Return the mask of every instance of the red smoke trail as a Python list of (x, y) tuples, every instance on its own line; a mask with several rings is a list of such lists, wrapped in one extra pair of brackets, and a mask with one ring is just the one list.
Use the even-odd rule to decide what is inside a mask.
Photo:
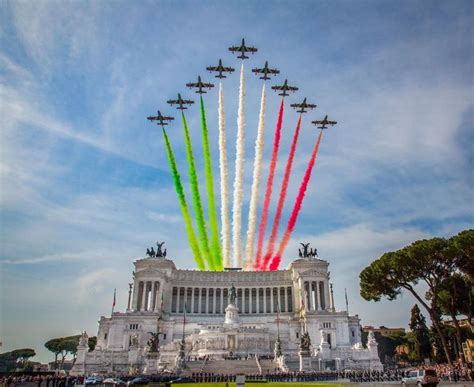
[(267, 179), (262, 215), (259, 227), (257, 250), (254, 267), (258, 271), (261, 264), (263, 242), (265, 234), (268, 217), (269, 208), (272, 192), (272, 188), (277, 161), (280, 141), (284, 107), (284, 97), (283, 97), (280, 105), (278, 118), (274, 137), (273, 148), (268, 178)]
[(263, 262), (260, 267), (260, 270), (265, 270), (269, 263), (272, 257), (275, 246), (275, 240), (277, 236), (280, 221), (286, 197), (289, 180), (296, 150), (296, 148), (299, 136), (302, 115), (300, 114), (296, 128), (294, 134), (286, 166), (283, 180), (278, 203), (268, 247)]
[(314, 148), (304, 176), (298, 192), (294, 207), (292, 213), (288, 222), (287, 228), (284, 235), (279, 247), (277, 254), (273, 258), (270, 264), (270, 270), (276, 270), (279, 266), (281, 259), (282, 254), (287, 245), (295, 226), (305, 195), (308, 184), (310, 180), (313, 167), (314, 167), (323, 131), (321, 130)]

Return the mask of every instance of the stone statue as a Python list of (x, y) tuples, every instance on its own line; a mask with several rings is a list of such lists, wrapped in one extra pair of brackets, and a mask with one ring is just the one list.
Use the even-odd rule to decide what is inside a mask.
[(157, 249), (156, 253), (153, 247), (150, 249), (147, 248), (146, 255), (149, 257), (153, 258), (157, 258), (166, 257), (167, 252), (165, 248), (164, 251), (162, 248), (165, 242), (156, 242)]
[(156, 333), (150, 332), (149, 333), (151, 336), (152, 337), (148, 340), (147, 345), (150, 353), (151, 352), (159, 352), (159, 336), (162, 332), (159, 331), (159, 329)]
[(300, 344), (300, 351), (305, 352), (310, 351), (311, 342), (310, 337), (308, 332), (306, 332), (301, 335)]
[(132, 334), (130, 338), (130, 347), (138, 347), (139, 345), (139, 339), (138, 334)]
[(88, 336), (86, 332), (87, 331), (85, 331), (81, 333), (81, 336), (79, 340), (79, 346), (86, 347), (84, 346), (88, 346)]
[(372, 345), (377, 344), (374, 333), (371, 329), (368, 334), (367, 343), (367, 345)]
[(303, 250), (299, 249), (299, 256), (303, 258), (314, 258), (318, 256), (317, 249), (309, 248), (310, 244), (311, 243), (300, 243), (303, 248)]
[(231, 288), (229, 290), (229, 298), (230, 304), (235, 305), (235, 303), (237, 296), (236, 289), (234, 285), (232, 284)]
[(162, 249), (162, 245), (163, 246), (165, 242), (159, 242), (161, 243), (156, 242), (157, 248), (156, 257), (164, 257)]
[(303, 257), (306, 258), (309, 256), (308, 252), (308, 248), (310, 244), (311, 243), (299, 243), (302, 245), (303, 249)]

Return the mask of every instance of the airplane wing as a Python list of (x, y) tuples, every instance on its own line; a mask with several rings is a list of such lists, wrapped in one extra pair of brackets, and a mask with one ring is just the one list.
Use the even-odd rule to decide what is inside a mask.
[(199, 87), (199, 84), (195, 83), (187, 83), (186, 86), (190, 88)]
[(278, 85), (270, 87), (274, 90), (283, 90), (283, 86), (279, 86)]
[(222, 71), (229, 72), (234, 72), (234, 68), (230, 67), (224, 67)]
[(151, 121), (159, 119), (158, 118), (153, 116), (150, 116), (146, 118)]
[(194, 104), (194, 101), (192, 100), (183, 100), (183, 102), (182, 100), (183, 104)]
[(168, 121), (174, 120), (174, 117), (169, 116), (165, 116), (161, 118), (164, 120), (170, 120)]
[(217, 71), (219, 70), (218, 67), (210, 66), (205, 68), (207, 69), (205, 70), (212, 71)]
[(337, 121), (327, 121), (328, 124), (333, 125), (337, 124)]
[(249, 52), (253, 52), (251, 53), (256, 52), (257, 52), (257, 48), (253, 47), (246, 47), (246, 50)]
[(232, 46), (234, 47), (230, 47), (229, 50), (230, 51), (232, 52), (239, 51), (240, 47), (236, 46)]
[(167, 103), (172, 105), (180, 103), (176, 100), (168, 100)]
[(213, 87), (214, 87), (214, 85), (210, 83), (202, 83), (202, 84), (201, 86), (206, 88), (210, 88), (209, 89)]
[(264, 70), (262, 69), (256, 68), (251, 70), (253, 71), (251, 72), (258, 73), (264, 73)]

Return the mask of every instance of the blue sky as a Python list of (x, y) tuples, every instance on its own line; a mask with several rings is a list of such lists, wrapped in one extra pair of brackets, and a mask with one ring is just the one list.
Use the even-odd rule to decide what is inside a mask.
[[(42, 344), (49, 338), (87, 331), (95, 334), (99, 317), (110, 312), (113, 289), (117, 288), (118, 310), (124, 310), (133, 261), (157, 240), (166, 240), (169, 254), (179, 267), (194, 268), (168, 170), (160, 132), (144, 118), (159, 109), (164, 113), (174, 113), (164, 102), (178, 93), (191, 97), (183, 85), (202, 74), (204, 80), (212, 80), (204, 69), (221, 58), (238, 69), (239, 63), (226, 49), (243, 38), (260, 49), (246, 64), (247, 90), (246, 187), (250, 187), (261, 83), (248, 69), (262, 65), (267, 60), (282, 71), (277, 81), (287, 79), (301, 90), (287, 102), (297, 102), (306, 96), (319, 107), (305, 117), (289, 197), (293, 199), (316, 133), (308, 121), (328, 114), (340, 123), (325, 135), (300, 219), (281, 266), (286, 267), (295, 256), (297, 242), (307, 240), (317, 247), (321, 257), (329, 261), (338, 310), (344, 308), (344, 287), (348, 289), (351, 311), (359, 314), (366, 325), (406, 326), (413, 300), (408, 294), (393, 302), (367, 303), (358, 294), (358, 273), (383, 252), (397, 249), (416, 239), (452, 235), (473, 225), (473, 4), (469, 1), (268, 1), (264, 2), (224, 1), (82, 1), (4, 1), (0, 2), (0, 179), (1, 233), (0, 338), (2, 351), (20, 347), (36, 347), (40, 360), (51, 359)], [(234, 158), (238, 85), (237, 74), (224, 81), (230, 156)], [(279, 99), (269, 94), (267, 106), (265, 161), (268, 165)], [(214, 157), (217, 161), (217, 91), (205, 96)], [(286, 155), (297, 115), (286, 106), (281, 155)], [(169, 131), (181, 170), (186, 167), (180, 127), (176, 123)], [(198, 108), (194, 107), (187, 113), (195, 145), (200, 148)], [(243, 213), (245, 225), (249, 198), (247, 194)], [(281, 181), (283, 166), (281, 162), (276, 182)], [(202, 172), (203, 159), (196, 160)], [(283, 222), (290, 215), (286, 207)]]

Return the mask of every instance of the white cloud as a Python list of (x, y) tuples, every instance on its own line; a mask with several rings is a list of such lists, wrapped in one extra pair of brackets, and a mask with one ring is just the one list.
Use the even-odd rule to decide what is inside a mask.
[(102, 261), (106, 259), (110, 254), (105, 251), (101, 250), (88, 250), (90, 251), (72, 252), (67, 252), (47, 255), (39, 256), (34, 256), (26, 258), (18, 258), (2, 260), (1, 263), (6, 264), (23, 265), (28, 264), (39, 264), (49, 262), (60, 262), (65, 263), (69, 261), (78, 261), (93, 260)]
[[(431, 235), (417, 229), (413, 228), (382, 229), (380, 225), (374, 224), (362, 224), (356, 224), (318, 235), (314, 235), (306, 233), (294, 236), (291, 240), (285, 254), (288, 264), (291, 260), (296, 258), (300, 242), (311, 242), (313, 246), (317, 248), (321, 259), (325, 259), (331, 262), (332, 269), (337, 268), (341, 273), (339, 274), (349, 273), (353, 277), (355, 269), (361, 268), (366, 264), (377, 258), (385, 252), (398, 249), (410, 243), (415, 240), (432, 237)], [(335, 277), (336, 281), (339, 277)]]
[(103, 293), (106, 289), (110, 290), (112, 282), (113, 284), (117, 275), (117, 270), (105, 268), (103, 269), (97, 269), (93, 271), (80, 274), (75, 282), (75, 301), (82, 304), (89, 304), (97, 294)]

